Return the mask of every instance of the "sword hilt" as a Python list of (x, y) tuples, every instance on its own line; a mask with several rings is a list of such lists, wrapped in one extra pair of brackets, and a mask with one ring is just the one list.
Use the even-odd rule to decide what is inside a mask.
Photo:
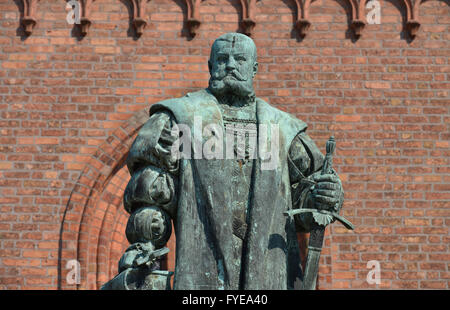
[[(332, 212), (325, 210), (302, 208), (304, 209), (299, 209), (291, 210), (284, 212), (284, 215), (288, 216), (292, 218), (295, 214), (307, 213), (326, 215), (331, 216), (332, 218), (337, 220), (349, 230), (354, 230), (354, 225), (349, 221), (342, 216), (335, 212)], [(335, 136), (331, 136), (326, 144), (326, 155), (322, 167), (321, 174), (330, 174), (333, 172), (332, 167), (332, 160), (333, 154), (335, 150), (336, 144), (334, 137)]]
[(283, 214), (292, 218), (293, 216), (294, 215), (304, 213), (310, 213), (315, 214), (313, 213), (320, 214), (329, 215), (331, 216), (338, 221), (349, 230), (354, 230), (354, 226), (352, 223), (342, 216), (341, 216), (335, 212), (331, 212), (326, 210), (320, 210), (314, 209), (305, 208), (301, 209), (298, 209), (286, 211)]
[(136, 266), (144, 265), (150, 266), (154, 263), (157, 258), (162, 256), (168, 253), (169, 249), (166, 247), (160, 249), (152, 251), (148, 251), (144, 250), (141, 252), (139, 256), (136, 260)]

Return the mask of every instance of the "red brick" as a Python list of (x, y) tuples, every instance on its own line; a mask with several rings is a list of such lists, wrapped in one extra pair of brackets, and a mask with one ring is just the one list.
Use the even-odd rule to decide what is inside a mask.
[[(119, 257), (128, 244), (124, 235), (127, 215), (108, 214), (104, 222), (97, 210), (95, 219), (90, 218), (95, 206), (123, 212), (120, 199), (129, 177), (125, 167), (110, 174), (110, 168), (120, 166), (141, 121), (148, 118), (148, 108), (153, 103), (207, 86), (209, 75), (207, 61), (212, 40), (220, 33), (235, 30), (239, 17), (234, 6), (221, 0), (201, 6), (202, 24), (195, 39), (180, 37), (183, 15), (178, 4), (161, 1), (151, 13), (151, 20), (140, 39), (127, 37), (128, 21), (126, 8), (105, 4), (100, 13), (94, 5), (92, 9), (97, 18), (82, 42), (55, 26), (61, 15), (50, 2), (40, 2), (38, 11), (49, 12), (47, 18), (39, 19), (33, 34), (24, 41), (16, 40), (14, 22), (4, 24), (5, 31), (0, 34), (1, 63), (0, 110), (0, 238), (0, 271), (4, 276), (1, 286), (8, 289), (56, 289), (60, 223), (67, 206), (64, 246), (77, 250), (62, 252), (63, 259), (79, 258), (92, 271), (98, 267), (98, 277), (91, 273), (83, 279), (82, 289), (109, 278), (102, 266), (115, 270)], [(384, 7), (383, 27), (375, 26), (355, 42), (346, 37), (346, 16), (337, 2), (310, 7), (312, 26), (307, 36), (300, 41), (291, 37), (292, 15), (291, 9), (272, 0), (258, 2), (253, 37), (258, 47), (259, 72), (256, 78), (256, 94), (280, 109), (294, 114), (308, 124), (308, 132), (322, 152), (327, 138), (332, 134), (337, 138), (337, 148), (334, 165), (342, 180), (346, 198), (343, 213), (355, 223), (356, 231), (350, 233), (335, 224), (323, 250), (319, 288), (373, 288), (365, 281), (367, 260), (378, 259), (382, 262), (382, 288), (448, 289), (447, 254), (448, 235), (449, 179), (448, 89), (448, 52), (444, 43), (448, 36), (445, 32), (449, 7), (430, 2), (421, 12), (422, 25), (414, 41), (408, 42), (398, 36), (402, 21), (393, 5)], [(14, 19), (19, 18), (16, 7), (5, 6), (1, 13)], [(128, 122), (139, 110), (146, 111), (138, 122)], [(107, 262), (105, 247), (112, 243), (113, 253)], [(119, 231), (114, 235), (105, 233), (111, 226)], [(44, 25), (49, 37), (41, 37)]]
[(388, 89), (390, 88), (390, 84), (386, 82), (380, 82), (373, 81), (369, 82), (365, 82), (365, 86), (366, 88), (379, 89)]
[(423, 289), (443, 289), (447, 288), (447, 281), (420, 281), (420, 288)]

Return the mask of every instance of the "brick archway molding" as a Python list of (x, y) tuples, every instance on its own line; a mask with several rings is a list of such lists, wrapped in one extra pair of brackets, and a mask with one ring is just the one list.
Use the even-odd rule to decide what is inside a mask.
[[(110, 274), (114, 274), (117, 261), (109, 259), (111, 251), (121, 252), (121, 244), (127, 243), (126, 238), (123, 233), (127, 218), (122, 206), (122, 194), (127, 183), (126, 179), (117, 176), (121, 174), (127, 173), (124, 163), (130, 147), (137, 133), (148, 118), (148, 108), (138, 112), (121, 126), (114, 131), (98, 149), (82, 171), (70, 195), (62, 216), (59, 241), (58, 258), (58, 289), (98, 289), (102, 283), (106, 282)], [(66, 269), (67, 261), (76, 259), (80, 264), (80, 281), (78, 285), (67, 283), (66, 277), (70, 269)], [(116, 191), (120, 195), (113, 195)]]

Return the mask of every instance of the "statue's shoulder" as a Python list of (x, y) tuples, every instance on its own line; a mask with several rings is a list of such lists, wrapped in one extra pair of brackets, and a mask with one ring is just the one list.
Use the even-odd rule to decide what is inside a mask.
[(188, 93), (183, 97), (167, 99), (159, 102), (151, 106), (150, 111), (150, 115), (162, 110), (168, 110), (175, 115), (185, 115), (190, 112), (194, 112), (199, 109), (205, 104), (209, 104), (214, 101), (213, 95), (209, 93), (206, 89), (203, 89), (198, 91)]
[(287, 130), (293, 130), (297, 133), (301, 131), (306, 130), (307, 124), (293, 115), (289, 113), (276, 108), (260, 98), (257, 98), (257, 102), (259, 107), (260, 115), (262, 115), (266, 118), (272, 123), (277, 123), (281, 127)]

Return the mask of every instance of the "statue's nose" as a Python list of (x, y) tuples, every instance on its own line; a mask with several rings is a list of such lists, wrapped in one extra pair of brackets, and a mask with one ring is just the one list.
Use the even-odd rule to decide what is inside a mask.
[(232, 70), (236, 68), (236, 63), (234, 59), (234, 56), (233, 58), (232, 56), (228, 58), (227, 64), (227, 68), (228, 70)]

